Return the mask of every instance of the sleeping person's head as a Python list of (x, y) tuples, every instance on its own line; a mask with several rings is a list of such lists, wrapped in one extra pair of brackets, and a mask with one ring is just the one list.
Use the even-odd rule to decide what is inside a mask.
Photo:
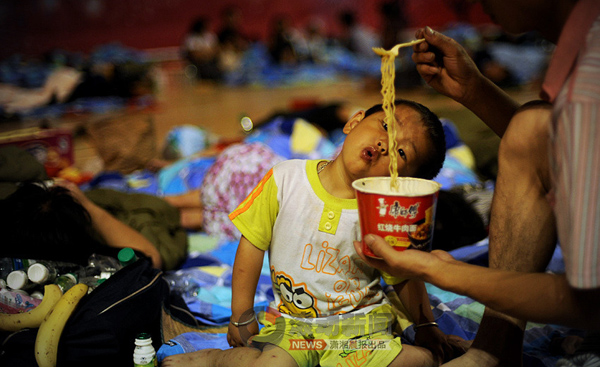
[(3, 244), (0, 256), (5, 257), (34, 258), (41, 259), (67, 261), (79, 263), (85, 263), (91, 253), (97, 252), (101, 247), (93, 229), (89, 214), (67, 189), (59, 186), (47, 186), (42, 183), (26, 183), (10, 196), (0, 202), (0, 226), (3, 239)]

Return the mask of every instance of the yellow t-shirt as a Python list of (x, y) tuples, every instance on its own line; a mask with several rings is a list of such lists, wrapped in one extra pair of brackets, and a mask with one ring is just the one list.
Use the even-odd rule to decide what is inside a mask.
[[(341, 199), (333, 196), (324, 189), (317, 174), (318, 160), (288, 160), (277, 165), (266, 175), (248, 197), (230, 216), (234, 224), (253, 245), (262, 250), (268, 250), (275, 300), (272, 306), (281, 312), (292, 316), (310, 318), (330, 316), (360, 309), (366, 312), (380, 304), (388, 302), (380, 285), (380, 273), (363, 262), (354, 250), (353, 241), (360, 238), (356, 199)], [(396, 284), (402, 280), (385, 276), (387, 284)]]

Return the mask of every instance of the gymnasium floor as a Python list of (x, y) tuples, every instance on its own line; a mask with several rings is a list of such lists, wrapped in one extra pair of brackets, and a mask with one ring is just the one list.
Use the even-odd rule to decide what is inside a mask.
[[(186, 125), (197, 125), (223, 138), (233, 138), (240, 137), (244, 134), (240, 124), (240, 117), (246, 115), (257, 121), (268, 116), (275, 111), (289, 109), (294, 103), (346, 101), (353, 106), (367, 108), (382, 101), (377, 81), (349, 80), (334, 82), (327, 81), (309, 86), (287, 87), (269, 89), (253, 87), (230, 87), (193, 81), (186, 78), (179, 63), (161, 65), (158, 74), (160, 87), (157, 96), (157, 105), (148, 111), (129, 113), (120, 117), (123, 124), (129, 124), (132, 120), (145, 119), (151, 122), (154, 143), (151, 149), (155, 155), (159, 156), (168, 132), (175, 126)], [(415, 100), (427, 106), (441, 117), (449, 118), (456, 124), (460, 132), (466, 137), (465, 142), (473, 148), (476, 158), (481, 157), (496, 149), (499, 141), (480, 120), (459, 104), (425, 87), (408, 90), (396, 90), (397, 97)], [(101, 169), (103, 163), (85, 131), (88, 126), (104, 116), (74, 116), (48, 121), (50, 126), (68, 128), (74, 132), (74, 147), (75, 167), (82, 171), (96, 173)], [(537, 98), (536, 86), (525, 86), (509, 92), (519, 101), (523, 102)], [(39, 125), (40, 121), (24, 121), (17, 123), (0, 123), (0, 132)], [(486, 151), (477, 151), (483, 146)]]

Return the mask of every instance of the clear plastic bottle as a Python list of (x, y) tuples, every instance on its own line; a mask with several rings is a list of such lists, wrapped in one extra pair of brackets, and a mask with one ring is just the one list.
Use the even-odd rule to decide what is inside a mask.
[(0, 279), (6, 279), (9, 273), (15, 270), (13, 266), (12, 259), (10, 258), (0, 258)]
[(14, 269), (17, 270), (25, 270), (30, 266), (35, 263), (36, 263), (36, 260), (30, 259), (17, 258), (13, 258), (12, 260)]
[(12, 290), (11, 292), (16, 295), (17, 294), (23, 296), (28, 297), (30, 296), (28, 292), (24, 290), (20, 289), (16, 290)]
[(31, 265), (35, 263), (35, 260), (15, 258), (0, 258), (0, 279), (6, 279), (9, 274), (13, 271), (18, 270), (26, 270)]
[(30, 295), (30, 297), (38, 299), (43, 299), (44, 295), (41, 291), (38, 290), (33, 292)]
[(78, 283), (82, 283), (88, 285), (88, 294), (89, 294), (93, 291), (101, 284), (105, 281), (107, 280), (107, 278), (103, 278), (95, 277), (91, 276), (93, 277), (88, 277), (80, 278)]
[(194, 275), (187, 272), (178, 271), (165, 274), (163, 277), (168, 283), (170, 288), (170, 291), (176, 294), (180, 295), (184, 297), (197, 297), (200, 287), (200, 285)]
[(54, 282), (58, 275), (58, 270), (53, 264), (45, 262), (39, 262), (30, 266), (27, 270), (27, 274), (30, 281), (37, 284), (45, 284)]
[(56, 277), (55, 284), (56, 284), (60, 287), (64, 295), (64, 293), (69, 289), (78, 283), (78, 280), (76, 275), (72, 273), (68, 273), (61, 275), (57, 278)]
[(88, 264), (85, 269), (85, 276), (97, 276), (100, 278), (108, 278), (113, 275), (116, 271), (120, 270), (122, 267), (118, 260), (113, 257), (97, 254), (92, 254), (88, 260)]
[(136, 336), (135, 342), (135, 346), (133, 356), (134, 367), (157, 367), (158, 365), (156, 354), (155, 350), (152, 344), (152, 340), (150, 334), (146, 333), (141, 333)]

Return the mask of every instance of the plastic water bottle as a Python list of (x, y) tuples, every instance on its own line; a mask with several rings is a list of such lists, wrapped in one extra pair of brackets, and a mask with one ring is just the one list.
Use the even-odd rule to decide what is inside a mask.
[(78, 280), (75, 274), (71, 273), (66, 273), (56, 278), (55, 284), (57, 284), (61, 289), (64, 295), (64, 293), (69, 289), (78, 283)]
[(15, 270), (13, 266), (12, 259), (10, 258), (0, 258), (0, 279), (6, 279), (9, 273)]
[(122, 267), (124, 267), (131, 264), (137, 260), (137, 257), (133, 249), (129, 248), (124, 248), (119, 251), (118, 256), (119, 263), (120, 263)]
[(92, 276), (90, 277), (79, 278), (79, 283), (82, 283), (88, 285), (88, 294), (89, 294), (93, 291), (101, 284), (108, 279), (106, 278), (101, 278)]
[(158, 365), (156, 354), (155, 350), (152, 344), (152, 340), (150, 334), (146, 333), (141, 333), (136, 336), (135, 342), (135, 346), (133, 356), (134, 367), (157, 367)]
[(6, 279), (9, 274), (13, 271), (18, 270), (26, 270), (31, 265), (35, 263), (35, 260), (15, 258), (0, 258), (0, 278)]
[(49, 263), (43, 262), (39, 262), (30, 266), (27, 270), (27, 274), (30, 281), (37, 284), (45, 284), (54, 282), (58, 275), (58, 271), (56, 267)]
[(98, 254), (92, 254), (88, 260), (88, 264), (85, 270), (86, 276), (97, 276), (100, 278), (108, 278), (113, 275), (116, 271), (120, 270), (122, 267), (118, 260), (112, 257)]
[(28, 290), (33, 288), (37, 285), (30, 281), (27, 274), (24, 270), (15, 270), (10, 273), (7, 277), (6, 281), (9, 288), (13, 290)]
[(178, 271), (163, 275), (163, 278), (168, 282), (171, 292), (180, 295), (184, 297), (197, 297), (200, 287), (200, 285), (194, 275), (187, 272)]

